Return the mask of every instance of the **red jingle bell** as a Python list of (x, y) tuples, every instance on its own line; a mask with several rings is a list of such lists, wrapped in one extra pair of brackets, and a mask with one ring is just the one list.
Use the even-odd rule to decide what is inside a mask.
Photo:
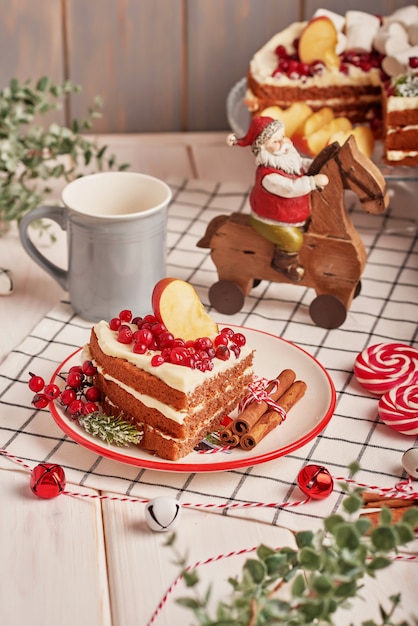
[(298, 485), (304, 494), (313, 499), (323, 499), (329, 496), (333, 490), (333, 480), (331, 475), (325, 467), (317, 465), (307, 465), (299, 472), (297, 480)]
[(65, 474), (63, 468), (57, 464), (47, 463), (41, 463), (33, 468), (31, 475), (30, 485), (32, 492), (40, 498), (49, 499), (53, 498), (59, 495), (64, 491), (66, 484)]

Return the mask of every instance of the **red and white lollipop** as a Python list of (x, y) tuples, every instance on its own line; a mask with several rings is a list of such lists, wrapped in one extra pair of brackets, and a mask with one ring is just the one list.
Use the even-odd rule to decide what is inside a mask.
[(380, 419), (387, 425), (398, 432), (402, 434), (414, 436), (418, 435), (418, 384), (412, 385), (402, 385), (393, 388), (382, 396), (379, 400), (378, 411)]
[(361, 352), (357, 357), (354, 364), (354, 373), (358, 381), (366, 390), (377, 395), (381, 395), (395, 387), (402, 385), (413, 385), (418, 382), (418, 350), (411, 346), (400, 343), (381, 343), (369, 347)]

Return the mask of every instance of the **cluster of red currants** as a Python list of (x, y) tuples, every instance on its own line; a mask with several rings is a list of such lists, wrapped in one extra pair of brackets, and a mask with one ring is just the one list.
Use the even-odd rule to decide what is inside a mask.
[(118, 317), (112, 318), (109, 323), (110, 328), (117, 333), (117, 339), (120, 343), (132, 345), (133, 352), (137, 354), (144, 354), (150, 351), (157, 352), (151, 358), (151, 364), (156, 367), (166, 363), (184, 366), (204, 372), (213, 370), (214, 364), (214, 359), (227, 360), (234, 354), (237, 358), (246, 342), (245, 336), (241, 333), (237, 333), (229, 328), (224, 328), (213, 340), (208, 337), (202, 337), (195, 340), (185, 341), (181, 338), (177, 338), (153, 315), (147, 315), (143, 318), (137, 317), (133, 318), (130, 310), (122, 310)]
[(53, 383), (45, 384), (44, 379), (40, 376), (30, 373), (31, 378), (28, 383), (29, 389), (35, 393), (31, 403), (37, 408), (40, 409), (47, 407), (50, 401), (58, 400), (73, 419), (77, 419), (83, 415), (88, 415), (97, 412), (99, 409), (97, 403), (100, 399), (100, 390), (92, 384), (91, 377), (96, 373), (96, 369), (91, 361), (86, 361), (80, 366), (72, 366), (65, 375), (65, 387), (62, 391), (57, 384)]
[[(275, 51), (278, 58), (278, 63), (277, 67), (274, 71), (272, 76), (278, 76), (284, 74), (291, 79), (301, 79), (323, 73), (325, 66), (323, 62), (319, 61), (310, 64), (301, 62), (297, 53), (289, 54), (284, 45), (278, 45)], [(297, 41), (294, 48), (297, 50)]]
[(348, 73), (348, 65), (352, 65), (361, 69), (362, 71), (367, 72), (371, 71), (373, 68), (380, 69), (384, 56), (374, 49), (370, 52), (360, 53), (354, 50), (347, 50), (342, 54), (340, 70), (344, 73)]
[[(288, 77), (295, 80), (322, 74), (325, 69), (325, 64), (319, 60), (312, 63), (304, 63), (300, 61), (297, 52), (289, 54), (284, 45), (279, 45), (275, 50), (278, 60), (277, 68), (273, 71), (273, 77), (284, 74)], [(349, 74), (349, 64), (359, 68), (363, 71), (368, 72), (374, 68), (381, 68), (383, 56), (374, 49), (369, 53), (361, 53), (351, 50), (347, 50), (342, 54), (339, 69), (342, 74)], [(297, 40), (294, 44), (295, 51), (297, 49)]]

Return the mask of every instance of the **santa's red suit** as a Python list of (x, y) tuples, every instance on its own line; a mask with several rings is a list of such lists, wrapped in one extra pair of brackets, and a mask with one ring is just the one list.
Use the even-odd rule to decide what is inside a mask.
[(261, 219), (290, 225), (303, 224), (308, 218), (310, 214), (310, 192), (299, 196), (285, 197), (269, 192), (263, 185), (263, 179), (270, 174), (278, 174), (286, 178), (293, 180), (300, 178), (304, 174), (291, 174), (285, 171), (263, 165), (258, 165), (256, 172), (255, 183), (250, 196), (250, 202), (251, 208), (254, 214)]

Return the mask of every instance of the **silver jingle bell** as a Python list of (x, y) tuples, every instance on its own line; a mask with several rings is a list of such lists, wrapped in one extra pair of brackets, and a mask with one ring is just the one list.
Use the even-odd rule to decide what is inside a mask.
[(409, 476), (412, 478), (418, 479), (418, 447), (408, 449), (403, 455), (402, 458), (402, 463), (403, 467)]
[(179, 521), (181, 508), (181, 504), (172, 498), (166, 497), (158, 497), (146, 503), (145, 510), (145, 515), (146, 521), (150, 529), (157, 532), (165, 532), (169, 530), (173, 530)]

